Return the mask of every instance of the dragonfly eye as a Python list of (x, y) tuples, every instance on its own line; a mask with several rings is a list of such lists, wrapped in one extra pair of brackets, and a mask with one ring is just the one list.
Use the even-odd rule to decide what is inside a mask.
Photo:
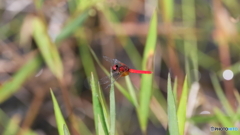
[(113, 67), (112, 65), (112, 70), (115, 71), (117, 70), (118, 66), (119, 65), (114, 65)]

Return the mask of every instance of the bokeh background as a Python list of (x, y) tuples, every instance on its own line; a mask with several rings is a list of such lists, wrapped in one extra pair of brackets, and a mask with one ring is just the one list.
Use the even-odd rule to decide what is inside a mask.
[[(143, 60), (152, 15), (156, 12), (157, 20), (157, 26), (156, 30), (157, 38), (151, 58), (153, 66), (149, 70), (153, 71), (152, 95), (149, 105), (149, 114), (146, 132), (141, 128), (136, 108), (121, 91), (119, 87), (115, 87), (116, 103), (116, 127), (118, 135), (138, 135), (142, 134), (155, 135), (164, 135), (168, 133), (167, 118), (167, 80), (169, 74), (176, 90), (176, 102), (181, 99), (181, 95), (185, 78), (187, 78), (189, 93), (186, 114), (188, 119), (185, 126), (185, 134), (229, 134), (229, 132), (210, 132), (209, 127), (213, 126), (222, 127), (225, 123), (218, 119), (225, 118), (235, 127), (240, 128), (239, 121), (239, 106), (240, 98), (238, 92), (240, 88), (239, 82), (240, 62), (240, 40), (239, 24), (240, 2), (236, 0), (133, 0), (67, 0), (0, 0), (0, 112), (0, 134), (25, 134), (54, 135), (58, 134), (50, 91), (52, 89), (56, 97), (71, 134), (78, 135), (96, 134), (94, 123), (91, 88), (89, 80), (93, 71), (96, 80), (105, 76), (104, 68), (108, 70), (112, 64), (104, 60), (103, 56), (117, 59), (135, 69), (144, 69)], [(141, 88), (141, 74), (130, 74), (129, 78), (121, 78), (117, 81), (122, 88), (128, 90), (126, 79), (130, 79), (137, 94)], [(102, 85), (102, 92), (106, 99), (106, 104), (109, 104), (109, 89), (105, 89)], [(222, 115), (216, 115), (215, 107), (219, 109)]]

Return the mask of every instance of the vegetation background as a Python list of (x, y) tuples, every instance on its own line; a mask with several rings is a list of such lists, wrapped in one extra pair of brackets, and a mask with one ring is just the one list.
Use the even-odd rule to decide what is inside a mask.
[[(236, 127), (240, 129), (240, 111), (239, 107), (240, 99), (239, 93), (240, 85), (239, 81), (240, 63), (240, 37), (239, 24), (240, 2), (235, 0), (130, 0), (39, 0), (1, 0), (0, 5), (0, 105), (0, 134), (7, 135), (14, 134), (22, 135), (30, 134), (47, 135), (68, 134), (67, 129), (74, 135), (80, 134), (85, 135), (100, 134), (135, 135), (146, 134), (150, 135), (181, 134), (193, 135), (212, 134), (216, 135), (229, 134), (239, 134), (239, 131), (219, 131), (211, 132), (209, 127)], [(104, 89), (105, 86), (99, 86), (97, 80), (107, 75), (111, 64), (104, 60), (102, 56), (106, 56), (117, 59), (134, 69), (154, 71), (151, 75), (130, 74), (129, 76), (121, 78), (115, 83), (115, 87)], [(53, 91), (52, 96), (49, 89)]]

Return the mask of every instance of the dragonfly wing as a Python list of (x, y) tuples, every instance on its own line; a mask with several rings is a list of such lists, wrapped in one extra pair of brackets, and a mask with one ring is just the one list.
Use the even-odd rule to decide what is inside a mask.
[(114, 64), (115, 60), (116, 59), (112, 59), (106, 56), (103, 56), (104, 59), (112, 64)]
[(111, 84), (111, 80), (112, 78), (114, 83), (121, 75), (117, 72), (115, 72), (111, 74), (113, 75), (111, 76), (106, 76), (99, 80), (99, 83), (102, 85), (107, 84)]
[(110, 78), (112, 78), (110, 76), (106, 76), (102, 78), (99, 80), (99, 82), (101, 85), (106, 84), (110, 82)]
[(111, 65), (117, 65), (115, 64), (120, 65), (125, 65), (125, 64), (116, 59), (112, 59), (106, 56), (103, 56), (103, 58), (107, 61), (111, 63)]

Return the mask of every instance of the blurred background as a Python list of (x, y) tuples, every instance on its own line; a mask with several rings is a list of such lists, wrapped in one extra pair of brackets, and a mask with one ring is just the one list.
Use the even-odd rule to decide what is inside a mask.
[[(89, 82), (92, 71), (97, 79), (106, 76), (102, 68), (109, 70), (111, 63), (104, 60), (103, 56), (117, 59), (134, 69), (144, 69), (143, 60), (151, 19), (155, 11), (157, 15), (157, 39), (152, 54), (153, 66), (149, 70), (153, 71), (152, 97), (149, 106), (149, 115), (146, 134), (153, 135), (162, 135), (167, 134), (167, 83), (168, 73), (170, 73), (172, 83), (176, 84), (177, 100), (181, 96), (185, 75), (188, 79), (189, 93), (187, 115), (188, 121), (185, 128), (185, 134), (214, 134), (209, 130), (210, 126), (223, 126), (214, 115), (214, 106), (229, 118), (230, 114), (236, 114), (231, 124), (239, 128), (238, 108), (240, 100), (238, 92), (240, 88), (239, 80), (240, 64), (240, 39), (239, 24), (240, 2), (236, 0), (134, 0), (67, 0), (1, 0), (0, 5), (0, 107), (0, 134), (23, 134), (54, 135), (58, 134), (50, 91), (52, 89), (57, 99), (72, 135), (84, 134), (96, 134), (94, 123), (91, 89)], [(116, 86), (116, 107), (117, 131), (119, 135), (135, 135), (143, 134), (139, 122), (135, 106), (129, 101), (125, 94)], [(141, 74), (130, 74), (130, 80), (137, 94), (141, 86)], [(124, 90), (128, 88), (124, 77), (117, 81)], [(103, 87), (102, 92), (106, 99), (108, 105), (109, 90)], [(217, 134), (228, 134), (228, 132), (213, 132)]]

